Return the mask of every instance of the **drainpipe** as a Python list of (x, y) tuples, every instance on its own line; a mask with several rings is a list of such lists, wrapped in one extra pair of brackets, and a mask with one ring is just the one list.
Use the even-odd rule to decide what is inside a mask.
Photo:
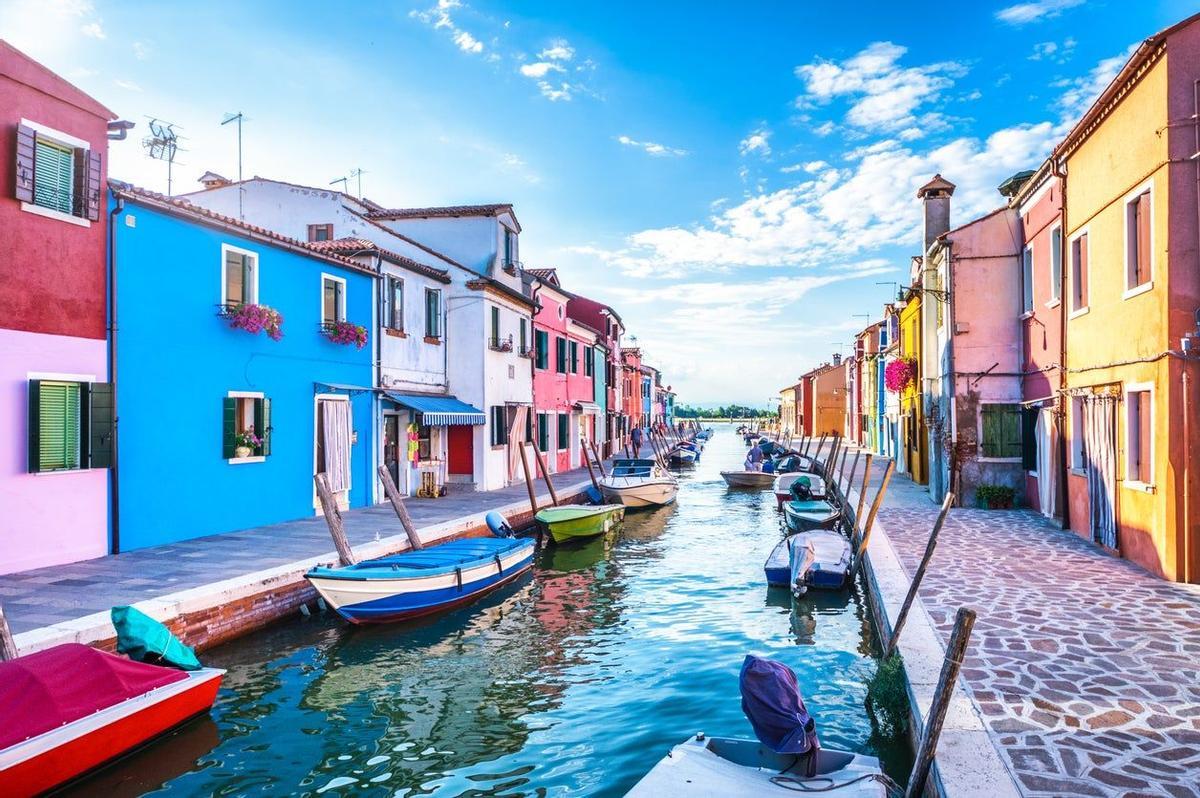
[(1181, 579), (1185, 584), (1190, 582), (1192, 575), (1191, 561), (1192, 557), (1191, 548), (1192, 527), (1190, 505), (1191, 445), (1192, 443), (1190, 417), (1191, 412), (1189, 363), (1185, 360), (1182, 364), (1181, 374), (1184, 451), (1184, 457), (1182, 481), (1183, 525), (1183, 560), (1180, 572)]
[(108, 380), (112, 387), (112, 399), (113, 435), (109, 473), (110, 515), (110, 554), (120, 554), (119, 482), (118, 475), (119, 442), (117, 360), (117, 283), (116, 268), (117, 258), (116, 217), (125, 207), (124, 199), (117, 197), (109, 214), (107, 286), (108, 302)]
[(956, 377), (954, 367), (955, 338), (957, 334), (955, 306), (953, 241), (948, 236), (945, 240), (947, 278), (946, 293), (947, 310), (950, 330), (947, 357), (947, 369), (949, 378), (948, 395), (951, 450), (948, 454), (949, 458), (949, 484), (946, 489), (956, 494), (956, 502), (961, 503), (961, 491), (958, 483), (960, 478), (955, 473), (961, 465), (957, 461), (958, 444), (957, 425)]
[(1056, 158), (1052, 160), (1052, 174), (1060, 180), (1060, 263), (1063, 267), (1060, 274), (1059, 306), (1060, 326), (1059, 368), (1060, 426), (1058, 438), (1058, 460), (1059, 484), (1056, 492), (1061, 512), (1063, 529), (1071, 529), (1068, 482), (1069, 478), (1066, 437), (1067, 417), (1066, 407), (1067, 349), (1067, 323), (1070, 298), (1066, 295), (1067, 275), (1071, 267), (1069, 259), (1067, 201), (1067, 174), (1063, 163)]
[[(375, 358), (373, 379), (375, 388), (382, 388), (382, 330), (384, 321), (382, 317), (384, 296), (386, 288), (382, 254), (376, 251), (376, 297), (374, 327), (373, 333)], [(382, 461), (382, 398), (379, 391), (372, 392), (372, 431), (373, 437), (367, 479), (372, 486), (372, 503), (378, 503), (380, 483), (376, 473), (377, 467)]]

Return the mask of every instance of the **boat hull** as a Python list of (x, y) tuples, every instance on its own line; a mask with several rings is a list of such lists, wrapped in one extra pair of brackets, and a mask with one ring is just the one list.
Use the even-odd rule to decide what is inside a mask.
[(589, 538), (605, 534), (623, 519), (624, 508), (619, 505), (606, 505), (602, 507), (596, 508), (596, 512), (571, 518), (549, 522), (538, 519), (538, 523), (547, 531), (557, 544), (572, 540)]
[(851, 554), (849, 542), (838, 533), (820, 530), (804, 533), (800, 533), (790, 536), (790, 582), (793, 592), (800, 595), (810, 588), (826, 590), (840, 590), (845, 586), (851, 566)]
[(809, 477), (811, 494), (815, 498), (824, 498), (826, 494), (824, 480), (814, 472), (789, 472), (777, 477), (773, 484), (773, 489), (777, 502), (777, 508), (782, 510), (784, 503), (794, 500), (790, 490), (794, 481), (802, 477)]
[(764, 573), (768, 586), (785, 587), (789, 585), (791, 572), (790, 565), (790, 556), (791, 538), (786, 538), (779, 541), (768, 557), (764, 565)]
[(840, 517), (840, 512), (824, 501), (798, 502), (792, 501), (783, 503), (785, 525), (789, 531), (795, 533), (817, 530), (827, 530), (835, 527)]
[(520, 545), (489, 559), (479, 560), (454, 570), (426, 575), (403, 575), (392, 578), (355, 578), (335, 570), (323, 575), (311, 571), (306, 577), (331, 607), (347, 620), (356, 624), (400, 622), (458, 608), (478, 599), (516, 580), (531, 568), (535, 546), (533, 540), (522, 540)]
[(796, 765), (797, 757), (790, 754), (779, 755), (757, 741), (725, 738), (708, 738), (698, 735), (677, 746), (626, 794), (638, 798), (756, 798), (760, 796), (791, 796), (828, 787), (831, 779), (838, 788), (827, 793), (838, 798), (883, 798), (886, 794), (883, 782), (873, 778), (856, 779), (882, 774), (878, 758), (823, 748), (817, 754), (817, 777), (807, 789), (795, 785), (788, 787), (775, 783), (773, 779)]
[(102, 710), (0, 751), (0, 795), (11, 796), (36, 795), (78, 778), (108, 762), (146, 744), (175, 727), (209, 710), (214, 702), (224, 670), (205, 668), (188, 673), (188, 679), (169, 684)]
[(753, 471), (721, 471), (721, 475), (729, 487), (738, 488), (765, 489), (772, 487), (776, 475), (772, 473)]
[(614, 502), (633, 509), (667, 505), (675, 501), (678, 489), (677, 483), (672, 480), (656, 480), (630, 481), (626, 485), (619, 482), (620, 477), (613, 480), (601, 482), (600, 488), (605, 501)]

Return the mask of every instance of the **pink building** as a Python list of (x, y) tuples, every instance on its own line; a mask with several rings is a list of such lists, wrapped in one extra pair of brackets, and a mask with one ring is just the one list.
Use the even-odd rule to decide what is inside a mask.
[(599, 333), (597, 343), (604, 353), (602, 373), (596, 373), (596, 380), (602, 380), (602, 392), (596, 395), (604, 400), (600, 409), (604, 419), (603, 429), (597, 431), (597, 441), (604, 456), (612, 456), (620, 445), (620, 440), (627, 430), (627, 421), (622, 411), (622, 382), (621, 341), (624, 330), (623, 320), (611, 307), (585, 297), (572, 295), (568, 303), (568, 317), (576, 320)]
[(532, 426), (533, 440), (553, 473), (570, 469), (573, 412), (570, 394), (570, 378), (572, 366), (578, 371), (581, 359), (577, 341), (573, 359), (566, 312), (569, 296), (561, 290), (553, 270), (526, 270), (530, 282), (530, 293), (535, 305), (533, 324), (534, 338), (533, 415)]
[[(0, 420), (3, 445), (0, 472), (0, 574), (101, 556), (110, 551), (108, 479), (113, 458), (113, 389), (109, 380), (106, 338), (106, 264), (107, 218), (104, 201), (109, 123), (116, 115), (83, 92), (0, 40), (0, 153), (0, 185), (5, 186), (0, 205), (0, 284)], [(118, 547), (117, 532), (113, 530), (112, 549)]]
[(570, 447), (570, 467), (579, 467), (583, 465), (581, 450), (586, 441), (597, 442), (598, 432), (603, 432), (603, 420), (600, 416), (601, 409), (596, 400), (596, 378), (603, 379), (603, 375), (596, 376), (596, 345), (602, 336), (598, 331), (568, 316), (568, 354), (570, 360), (568, 370), (568, 398), (572, 415)]

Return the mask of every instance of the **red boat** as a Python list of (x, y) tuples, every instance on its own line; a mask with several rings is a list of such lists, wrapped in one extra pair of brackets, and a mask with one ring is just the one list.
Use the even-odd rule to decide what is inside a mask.
[(137, 662), (79, 644), (64, 644), (0, 664), (0, 796), (32, 796), (59, 786), (145, 744), (183, 722), (210, 710), (225, 671), (210, 668), (188, 671)]

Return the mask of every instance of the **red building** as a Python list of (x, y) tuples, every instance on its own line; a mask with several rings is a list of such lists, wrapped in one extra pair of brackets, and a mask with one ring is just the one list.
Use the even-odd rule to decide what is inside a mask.
[(109, 125), (115, 114), (68, 82), (0, 40), (0, 186), (0, 305), (5, 309), (0, 324), (0, 435), (5, 452), (0, 461), (0, 574), (104, 555), (119, 545), (114, 529), (110, 547), (108, 520), (108, 477), (113, 456), (113, 390), (108, 376), (106, 263), (107, 221), (104, 205)]
[(633, 428), (645, 426), (648, 421), (645, 417), (642, 390), (642, 370), (641, 350), (637, 347), (625, 347), (620, 350), (622, 364), (621, 373), (623, 415), (627, 419), (626, 437)]

